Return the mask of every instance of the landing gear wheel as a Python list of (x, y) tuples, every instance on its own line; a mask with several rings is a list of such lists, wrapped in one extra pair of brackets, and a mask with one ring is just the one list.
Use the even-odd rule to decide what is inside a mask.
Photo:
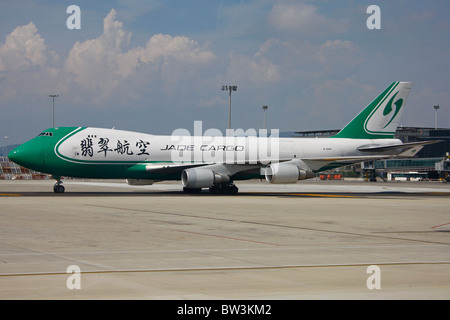
[(213, 185), (213, 186), (209, 188), (209, 192), (213, 194), (219, 194), (221, 190), (220, 186)]
[(65, 188), (62, 184), (62, 181), (58, 179), (55, 184), (53, 188), (54, 193), (63, 193), (65, 192)]
[(186, 193), (191, 194), (196, 194), (201, 193), (202, 189), (200, 188), (189, 188), (183, 187), (183, 191)]
[(238, 187), (233, 184), (228, 188), (229, 194), (235, 195), (236, 194), (237, 194), (239, 190)]
[(238, 193), (238, 189), (234, 184), (230, 183), (231, 184), (215, 185), (209, 188), (210, 193), (215, 194), (219, 194), (234, 195)]
[(64, 193), (65, 189), (65, 187), (61, 185), (56, 185), (53, 187), (53, 191), (56, 193)]

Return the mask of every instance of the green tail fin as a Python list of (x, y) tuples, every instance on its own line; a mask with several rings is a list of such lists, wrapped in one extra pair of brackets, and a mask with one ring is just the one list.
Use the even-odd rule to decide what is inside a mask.
[(389, 87), (374, 100), (349, 123), (337, 134), (332, 138), (372, 139), (380, 139), (393, 138), (395, 134), (407, 97), (412, 86), (411, 82), (393, 82)]

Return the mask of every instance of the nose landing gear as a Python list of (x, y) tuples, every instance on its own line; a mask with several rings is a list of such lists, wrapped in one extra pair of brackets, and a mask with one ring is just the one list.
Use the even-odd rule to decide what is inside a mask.
[(62, 184), (63, 182), (59, 179), (61, 178), (56, 178), (55, 177), (56, 181), (53, 187), (53, 191), (56, 193), (63, 193), (65, 192), (65, 188)]

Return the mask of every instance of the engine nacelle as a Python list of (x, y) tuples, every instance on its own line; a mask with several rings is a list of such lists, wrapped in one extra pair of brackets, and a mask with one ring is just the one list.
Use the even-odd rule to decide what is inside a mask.
[(183, 170), (181, 177), (183, 187), (191, 189), (206, 188), (212, 187), (213, 185), (218, 184), (229, 182), (230, 178), (227, 176), (218, 174), (213, 172), (212, 170), (199, 168), (192, 168)]
[(276, 164), (271, 164), (266, 167), (265, 176), (267, 182), (277, 184), (286, 184), (295, 183), (299, 180), (308, 179), (314, 177), (314, 173), (309, 170), (304, 170), (297, 167), (296, 165), (284, 163), (274, 163)]

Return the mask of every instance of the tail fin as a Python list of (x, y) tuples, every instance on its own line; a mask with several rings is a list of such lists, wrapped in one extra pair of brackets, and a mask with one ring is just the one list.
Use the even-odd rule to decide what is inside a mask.
[(393, 82), (389, 87), (374, 100), (337, 134), (332, 138), (374, 139), (393, 138), (395, 134), (407, 97), (412, 86), (411, 82)]

